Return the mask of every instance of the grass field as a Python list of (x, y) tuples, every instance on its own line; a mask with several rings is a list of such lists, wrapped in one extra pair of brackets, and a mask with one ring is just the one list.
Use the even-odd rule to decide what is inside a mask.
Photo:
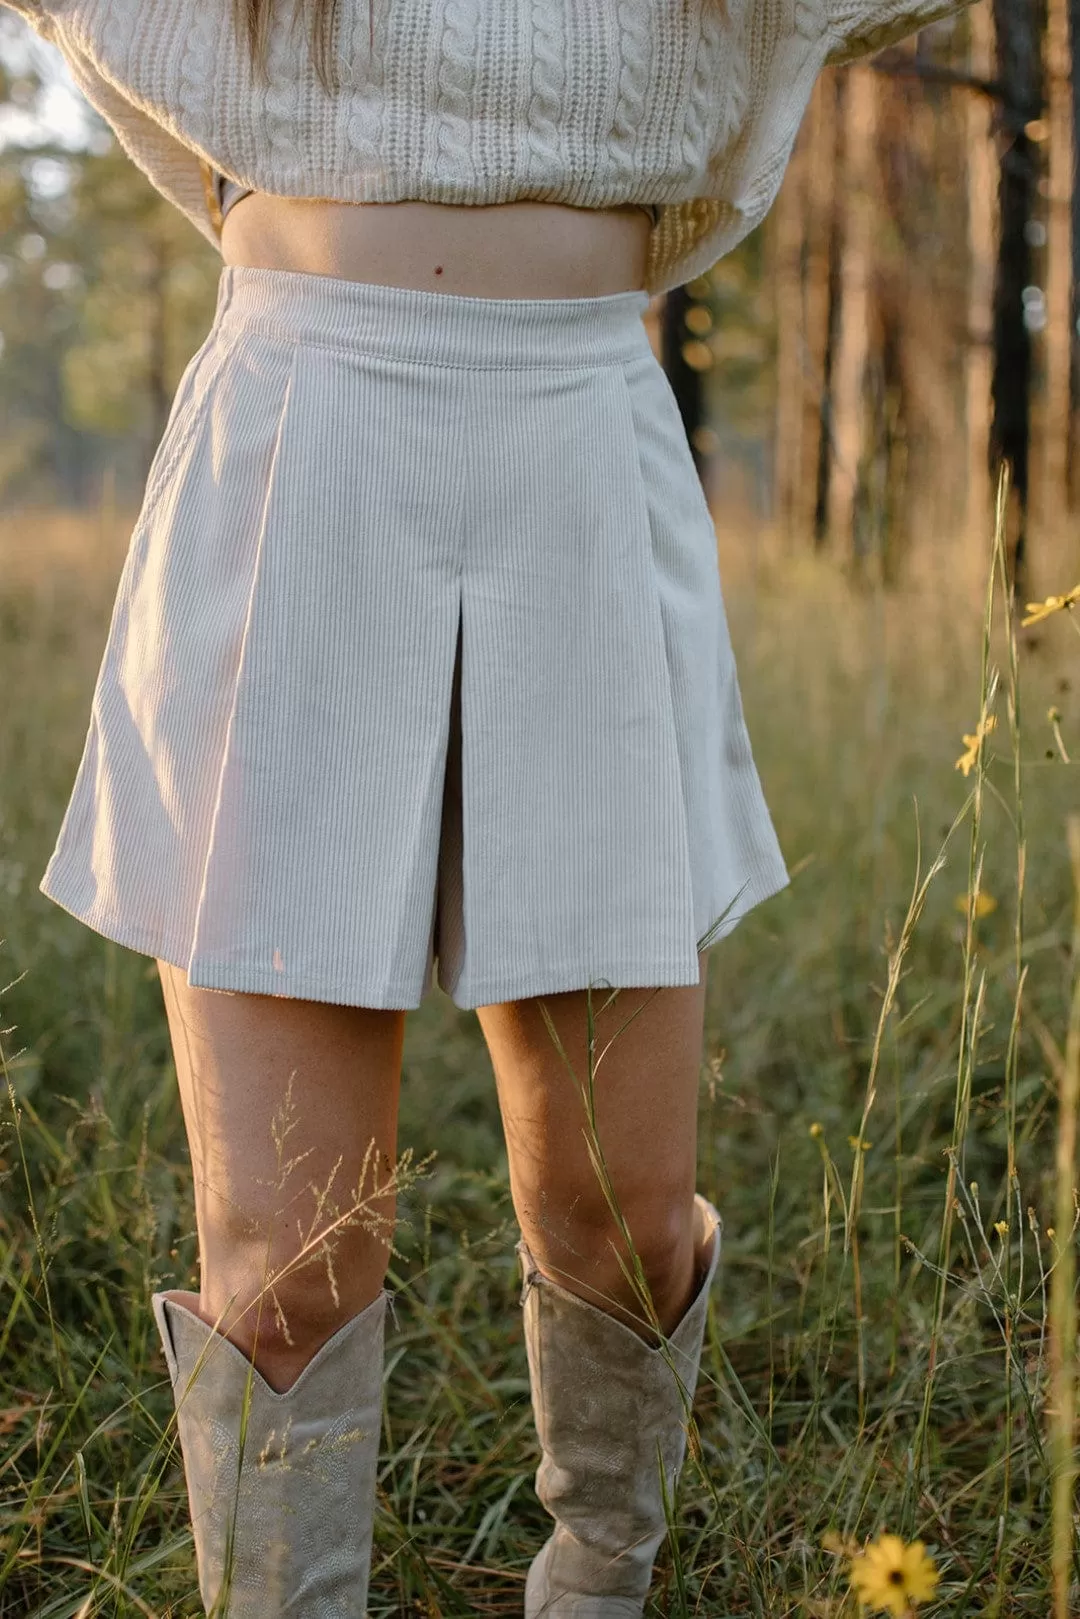
[[(1080, 1041), (1075, 812), (1078, 808), (1080, 622), (1064, 610), (1013, 636), (1000, 587), (984, 646), (991, 539), (976, 567), (893, 596), (852, 589), (824, 562), (763, 557), (751, 568), (737, 534), (721, 534), (725, 587), (751, 737), (794, 882), (713, 951), (702, 1080), (700, 1186), (724, 1214), (724, 1247), (699, 1384), (700, 1463), (688, 1459), (648, 1612), (679, 1616), (855, 1616), (842, 1548), (885, 1530), (924, 1541), (942, 1576), (927, 1614), (1042, 1618), (1080, 1611), (1071, 1463), (1075, 1389), (1075, 1129)], [(9, 1084), (0, 1131), (0, 1616), (47, 1619), (199, 1613), (170, 1394), (148, 1303), (154, 1287), (191, 1285), (195, 1248), (190, 1177), (155, 965), (91, 933), (37, 892), (73, 778), (128, 528), (123, 518), (29, 514), (0, 526), (0, 1047)], [(520, 1614), (525, 1567), (548, 1528), (531, 1488), (536, 1462), (513, 1250), (516, 1233), (490, 1069), (475, 1017), (439, 994), (408, 1019), (400, 1144), (431, 1160), (400, 1200), (371, 1615)], [(954, 766), (983, 713), (997, 716), (967, 776)]]

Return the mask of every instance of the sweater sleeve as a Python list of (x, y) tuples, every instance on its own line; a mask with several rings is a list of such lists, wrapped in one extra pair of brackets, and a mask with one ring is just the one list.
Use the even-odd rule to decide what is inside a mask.
[(121, 147), (155, 187), (185, 215), (200, 233), (220, 251), (220, 214), (214, 196), (209, 162), (203, 154), (188, 147), (136, 105), (115, 86), (80, 52), (69, 48), (62, 30), (58, 29), (39, 0), (0, 0), (0, 6), (7, 6), (26, 19), (32, 28), (61, 52), (76, 86), (111, 128)]
[(208, 161), (204, 154), (189, 147), (133, 103), (81, 56), (73, 53), (67, 58), (73, 80), (86, 98), (110, 126), (121, 147), (161, 194), (176, 206), (211, 244), (220, 249), (220, 214), (215, 209)]
[(898, 42), (933, 22), (955, 15), (971, 4), (974, 0), (827, 0), (828, 25), (833, 42), (826, 60), (830, 65), (852, 62)]

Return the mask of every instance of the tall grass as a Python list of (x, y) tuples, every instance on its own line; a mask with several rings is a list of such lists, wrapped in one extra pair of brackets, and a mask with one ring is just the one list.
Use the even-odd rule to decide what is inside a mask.
[[(652, 1614), (855, 1616), (842, 1550), (883, 1529), (924, 1540), (942, 1572), (933, 1613), (1061, 1619), (1080, 1608), (1075, 1521), (1075, 1135), (1080, 1065), (1080, 860), (1075, 757), (1080, 747), (1074, 627), (1065, 612), (1018, 633), (999, 545), (986, 541), (978, 593), (940, 569), (933, 589), (855, 590), (814, 558), (747, 557), (736, 532), (721, 534), (726, 596), (754, 749), (794, 880), (713, 953), (702, 1077), (700, 1186), (724, 1214), (724, 1249), (702, 1364), (695, 1432), (650, 1601)], [(199, 1614), (169, 1387), (148, 1308), (153, 1288), (192, 1285), (195, 1254), (190, 1176), (155, 965), (90, 933), (36, 892), (77, 763), (126, 533), (121, 522), (43, 514), (0, 528), (0, 1043), (7, 1096), (0, 1155), (0, 1617)], [(525, 1567), (549, 1528), (530, 1488), (537, 1457), (517, 1308), (516, 1235), (490, 1067), (475, 1018), (439, 994), (408, 1019), (400, 1136), (416, 1155), (399, 1206), (371, 1615), (520, 1614)], [(974, 734), (981, 734), (967, 776), (954, 767)]]

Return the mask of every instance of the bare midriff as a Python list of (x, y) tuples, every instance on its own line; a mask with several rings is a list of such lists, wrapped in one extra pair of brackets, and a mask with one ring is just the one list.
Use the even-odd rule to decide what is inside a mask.
[(598, 296), (643, 288), (650, 227), (649, 216), (636, 204), (596, 210), (530, 200), (494, 205), (467, 206), (419, 201), (352, 204), (320, 199), (296, 199), (254, 192), (237, 200), (222, 223), (221, 248), (225, 264), (306, 272), (387, 285), (478, 297), (567, 298)]

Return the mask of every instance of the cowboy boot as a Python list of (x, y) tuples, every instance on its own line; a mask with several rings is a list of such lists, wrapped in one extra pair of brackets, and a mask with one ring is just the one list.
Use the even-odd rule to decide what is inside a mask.
[[(641, 1619), (654, 1562), (666, 1529), (657, 1448), (662, 1454), (669, 1501), (673, 1498), (686, 1447), (686, 1406), (668, 1361), (628, 1326), (545, 1277), (523, 1241), (517, 1246), (524, 1276), (522, 1298), (534, 1417), (543, 1455), (536, 1476), (536, 1494), (557, 1525), (530, 1567), (525, 1592), (525, 1619)], [(697, 1384), (710, 1287), (716, 1272), (721, 1242), (721, 1216), (700, 1194), (696, 1197), (698, 1253), (712, 1231), (714, 1235), (693, 1301), (666, 1343), (689, 1402)]]
[(172, 1383), (192, 1521), (201, 1596), (210, 1619), (361, 1619), (366, 1613), (380, 1426), (386, 1293), (381, 1294), (326, 1341), (287, 1391), (275, 1392), (241, 1351), (189, 1309), (159, 1292), (151, 1300)]

